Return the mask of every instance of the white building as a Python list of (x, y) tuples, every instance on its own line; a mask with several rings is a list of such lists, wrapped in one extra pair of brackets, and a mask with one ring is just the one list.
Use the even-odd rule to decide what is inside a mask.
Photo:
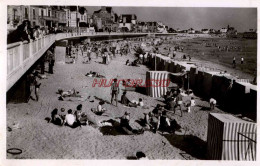
[(124, 14), (120, 16), (119, 21), (119, 29), (121, 29), (123, 31), (131, 31), (133, 30), (135, 25), (136, 25), (136, 21), (137, 19), (136, 15), (132, 14)]
[(165, 25), (161, 22), (158, 22), (157, 28), (157, 32), (160, 33), (167, 33), (167, 29)]
[(222, 33), (227, 33), (228, 29), (226, 28), (221, 28), (220, 31)]
[(203, 29), (200, 31), (204, 34), (208, 34), (209, 33), (209, 29)]

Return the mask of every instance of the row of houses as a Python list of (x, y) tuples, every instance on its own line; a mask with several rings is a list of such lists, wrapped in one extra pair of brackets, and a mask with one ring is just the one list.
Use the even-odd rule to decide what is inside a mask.
[(108, 7), (102, 6), (100, 10), (94, 11), (93, 14), (88, 13), (88, 12), (84, 6), (81, 7), (77, 6), (25, 6), (22, 5), (18, 6), (8, 6), (8, 20), (7, 18), (8, 29), (14, 29), (25, 20), (30, 20), (32, 27), (38, 26), (43, 27), (71, 28), (83, 27), (92, 28), (96, 30), (94, 31), (119, 32), (160, 32), (162, 33), (167, 32), (168, 28), (167, 26), (160, 22), (142, 22), (137, 20), (137, 16), (134, 14), (123, 14), (119, 15), (113, 11), (113, 7)]
[(248, 38), (255, 39), (257, 38), (257, 34), (255, 29), (249, 29), (249, 31), (241, 33), (238, 33), (236, 29), (234, 27), (230, 27), (229, 25), (226, 27), (222, 28), (218, 30), (212, 29), (207, 29), (195, 30), (192, 28), (191, 28), (187, 30), (183, 30), (177, 29), (178, 30), (173, 30), (173, 32), (177, 33), (181, 33), (198, 34), (219, 34), (223, 36), (225, 36), (231, 38)]
[(221, 28), (220, 30), (210, 29), (206, 29), (196, 30), (192, 28), (191, 28), (187, 30), (182, 30), (178, 29), (174, 30), (173, 31), (177, 33), (186, 33), (193, 34), (197, 33), (208, 34), (237, 34), (237, 32), (234, 27), (230, 27), (229, 24), (227, 28)]

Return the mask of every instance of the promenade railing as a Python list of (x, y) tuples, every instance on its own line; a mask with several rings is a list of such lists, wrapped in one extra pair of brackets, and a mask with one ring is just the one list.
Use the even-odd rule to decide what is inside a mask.
[(7, 91), (11, 88), (28, 69), (46, 52), (53, 43), (57, 40), (67, 39), (75, 37), (81, 37), (86, 36), (84, 37), (99, 36), (120, 35), (147, 35), (147, 33), (132, 33), (102, 32), (75, 32), (71, 33), (64, 33), (50, 34), (34, 40), (30, 40), (30, 42), (26, 41), (13, 43), (7, 45)]

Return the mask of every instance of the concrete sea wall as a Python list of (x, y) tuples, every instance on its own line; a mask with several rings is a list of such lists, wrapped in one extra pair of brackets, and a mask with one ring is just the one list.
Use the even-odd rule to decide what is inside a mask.
[(170, 73), (180, 73), (184, 70), (188, 71), (188, 77), (182, 80), (178, 75), (170, 74), (170, 78), (172, 82), (182, 86), (183, 80), (185, 85), (184, 88), (187, 89), (189, 83), (189, 88), (192, 89), (197, 96), (202, 97), (207, 100), (214, 97), (217, 101), (218, 106), (222, 108), (227, 112), (238, 114), (241, 114), (250, 118), (256, 121), (256, 117), (257, 92), (256, 85), (250, 84), (248, 80), (244, 79), (238, 79), (232, 76), (227, 73), (224, 74), (219, 71), (214, 71), (211, 69), (202, 68), (188, 62), (183, 62), (171, 60), (170, 58), (157, 54), (149, 57), (149, 66), (153, 71), (155, 68), (155, 57), (156, 59), (156, 71), (167, 71)]

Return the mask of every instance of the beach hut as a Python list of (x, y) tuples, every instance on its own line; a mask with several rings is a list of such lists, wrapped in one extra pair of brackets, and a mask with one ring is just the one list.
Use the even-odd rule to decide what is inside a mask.
[(208, 124), (207, 147), (207, 155), (208, 159), (215, 160), (256, 160), (256, 133), (257, 127), (256, 123), (246, 121), (229, 114), (213, 113), (209, 113)]
[(163, 95), (165, 95), (167, 91), (167, 82), (169, 79), (169, 73), (166, 71), (148, 71), (146, 74), (146, 90), (148, 95), (155, 98), (159, 97), (163, 97)]

